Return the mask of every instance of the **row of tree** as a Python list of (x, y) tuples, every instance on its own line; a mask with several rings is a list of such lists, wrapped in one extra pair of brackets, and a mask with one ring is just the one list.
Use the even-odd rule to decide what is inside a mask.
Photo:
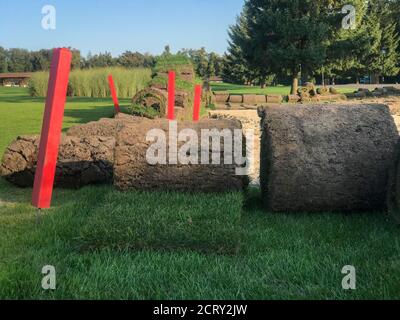
[[(376, 84), (382, 76), (397, 76), (399, 72), (399, 58), (400, 54), (399, 37), (400, 25), (396, 23), (400, 12), (400, 1), (386, 0), (247, 0), (236, 24), (229, 28), (229, 48), (225, 58), (223, 76), (226, 81), (236, 83), (257, 83), (264, 87), (265, 83), (290, 78), (292, 86), (292, 92), (296, 92), (299, 79), (307, 81), (317, 77), (323, 81), (327, 78), (342, 81), (357, 81), (365, 75), (373, 75)], [(355, 22), (351, 21), (351, 12), (348, 5), (355, 7)]]
[[(81, 56), (80, 50), (75, 49), (71, 49), (73, 54), (72, 65), (72, 69), (82, 69), (121, 66), (127, 68), (139, 68), (137, 67), (151, 68), (154, 66), (157, 57), (147, 53), (143, 54), (138, 52), (127, 51), (117, 57), (113, 57), (110, 53), (89, 54), (85, 57)], [(52, 53), (52, 50), (45, 49), (37, 51), (30, 51), (23, 49), (5, 49), (0, 46), (0, 73), (11, 72), (27, 72), (44, 71), (49, 70)], [(220, 75), (222, 71), (223, 58), (214, 52), (208, 53), (204, 47), (198, 50), (188, 49), (181, 49), (178, 53), (188, 56), (192, 60), (197, 74), (203, 78)], [(170, 54), (170, 47), (166, 46), (163, 54)]]

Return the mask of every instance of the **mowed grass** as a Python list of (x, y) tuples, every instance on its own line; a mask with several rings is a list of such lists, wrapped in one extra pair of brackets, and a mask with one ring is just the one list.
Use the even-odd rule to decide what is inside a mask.
[[(265, 88), (261, 88), (258, 86), (251, 87), (253, 86), (240, 85), (224, 83), (211, 83), (211, 87), (213, 91), (226, 91), (232, 94), (271, 94), (290, 95), (290, 86), (268, 86)], [(357, 88), (347, 87), (339, 87), (338, 90), (341, 94), (354, 92)]]
[[(36, 134), (40, 133), (42, 123), (45, 99), (41, 98), (30, 97), (26, 88), (8, 88), (0, 86), (0, 155), (3, 155), (5, 149), (8, 144), (19, 135)], [(111, 98), (84, 98), (75, 97), (68, 98), (66, 103), (63, 123), (63, 129), (65, 130), (74, 125), (97, 120), (103, 117), (111, 117), (114, 112), (113, 102)], [(130, 99), (120, 99), (120, 103), (123, 108), (128, 107), (130, 103)]]
[[(30, 206), (31, 189), (18, 189), (0, 178), (0, 298), (17, 299), (300, 299), (400, 299), (400, 229), (386, 214), (378, 213), (349, 215), (328, 213), (280, 215), (264, 213), (257, 188), (249, 190), (243, 195), (237, 193), (206, 195), (187, 195), (179, 193), (162, 193), (116, 192), (111, 186), (87, 187), (81, 190), (55, 190), (52, 209), (43, 211), (38, 225), (35, 209)], [(0, 143), (4, 147), (14, 135), (39, 132), (43, 101), (26, 97), (23, 89), (0, 89)], [(112, 114), (112, 104), (106, 100), (71, 99), (66, 106), (71, 112), (65, 126), (91, 120)], [(54, 265), (57, 272), (57, 290), (49, 292), (41, 289), (41, 268), (46, 265)], [(357, 291), (342, 291), (342, 268), (346, 265), (354, 265), (357, 271)], [(18, 110), (18, 114), (10, 115), (14, 110)]]

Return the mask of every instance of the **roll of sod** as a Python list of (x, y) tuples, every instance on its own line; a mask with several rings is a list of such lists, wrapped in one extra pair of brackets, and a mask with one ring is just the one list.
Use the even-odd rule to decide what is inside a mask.
[[(245, 147), (245, 142), (239, 130), (236, 134), (240, 143), (234, 146), (234, 135), (236, 129), (241, 129), (241, 122), (232, 120), (204, 120), (197, 123), (189, 122), (180, 122), (177, 126), (178, 142), (174, 129), (167, 120), (160, 119), (156, 120), (144, 120), (139, 123), (126, 123), (123, 129), (117, 134), (117, 146), (115, 150), (114, 177), (114, 186), (120, 190), (165, 190), (191, 192), (215, 192), (239, 190), (243, 190), (248, 181), (247, 176), (238, 175), (235, 159), (225, 158), (225, 150), (232, 150)], [(214, 144), (208, 135), (214, 131), (217, 135)], [(215, 159), (213, 164), (211, 158)]]
[(382, 210), (386, 207), (386, 196), (389, 169), (394, 161), (398, 132), (387, 106), (372, 104), (362, 105), (286, 105), (265, 107), (258, 111), (262, 118), (261, 159), (261, 178), (262, 196), (266, 210), (273, 212), (317, 212), (344, 211), (348, 212)]
[[(59, 151), (54, 184), (56, 187), (71, 188), (78, 188), (86, 185), (95, 184), (103, 184), (112, 183), (115, 141), (114, 137), (107, 137), (89, 136), (82, 138), (62, 135)], [(37, 136), (21, 136), (10, 144), (5, 153), (0, 168), (0, 173), (9, 181), (19, 187), (32, 187), (37, 163), (39, 143), (40, 138)]]

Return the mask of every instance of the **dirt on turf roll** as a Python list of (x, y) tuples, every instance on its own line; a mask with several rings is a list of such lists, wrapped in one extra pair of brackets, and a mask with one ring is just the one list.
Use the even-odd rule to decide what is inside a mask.
[(262, 195), (266, 210), (273, 212), (323, 212), (336, 211), (351, 212), (381, 210), (386, 208), (386, 194), (388, 183), (389, 168), (394, 161), (398, 134), (396, 126), (387, 106), (362, 104), (363, 105), (321, 105), (273, 106), (260, 108), (259, 113), (262, 117), (261, 160), (261, 179)]
[(230, 103), (243, 103), (243, 96), (241, 95), (230, 95), (229, 100)]
[(300, 96), (296, 94), (297, 95), (288, 95), (287, 98), (287, 102), (290, 103), (296, 103), (300, 101)]
[(317, 89), (317, 93), (320, 95), (328, 95), (329, 93), (329, 89), (326, 87), (321, 87)]
[(283, 99), (282, 95), (274, 94), (276, 95), (267, 95), (266, 98), (266, 102), (269, 103), (282, 103)]
[(228, 93), (230, 92), (221, 91), (212, 92), (214, 93), (214, 98), (216, 103), (225, 103), (229, 101), (230, 94)]
[(87, 122), (89, 123), (74, 126), (67, 130), (66, 134), (69, 136), (79, 137), (96, 136), (106, 137), (115, 136), (123, 127), (126, 122), (133, 121), (142, 121), (142, 117), (131, 116), (123, 113), (119, 113), (113, 118), (103, 118), (97, 121)]
[[(160, 119), (151, 121), (144, 121), (140, 123), (128, 123), (117, 135), (117, 146), (115, 150), (114, 177), (114, 186), (120, 190), (164, 190), (190, 192), (216, 192), (238, 190), (242, 190), (248, 182), (248, 177), (237, 175), (235, 162), (225, 165), (224, 156), (225, 143), (233, 143), (222, 139), (216, 144), (220, 146), (218, 154), (222, 159), (216, 164), (211, 164), (211, 160), (206, 164), (201, 164), (201, 154), (205, 153), (211, 159), (212, 147), (207, 147), (200, 142), (207, 138), (202, 139), (202, 129), (217, 130), (221, 132), (225, 129), (232, 130), (241, 128), (241, 122), (232, 120), (204, 120), (197, 123), (189, 122), (180, 122), (177, 126), (177, 133), (184, 129), (192, 129), (198, 139), (198, 145), (192, 144), (194, 152), (182, 152), (184, 156), (198, 155), (198, 159), (188, 164), (184, 164), (176, 158), (185, 142), (179, 142), (175, 145), (175, 138), (170, 138), (170, 134), (176, 129), (169, 127), (170, 121)], [(160, 151), (154, 147), (154, 144), (160, 142), (159, 139), (163, 139), (164, 152)], [(149, 139), (146, 134), (150, 133), (157, 134), (157, 138)], [(244, 147), (245, 141), (242, 141)]]
[[(95, 184), (103, 184), (112, 183), (115, 141), (114, 137), (106, 137), (90, 136), (82, 138), (62, 135), (58, 157), (54, 184), (56, 187), (71, 188), (78, 188), (86, 185)], [(20, 136), (7, 147), (0, 168), (0, 174), (10, 182), (20, 187), (32, 187), (37, 163), (40, 136)]]
[(329, 88), (329, 93), (334, 94), (340, 94), (338, 90), (336, 88), (332, 87)]
[(257, 103), (256, 95), (254, 94), (244, 94), (243, 97), (243, 103), (246, 104), (256, 105)]

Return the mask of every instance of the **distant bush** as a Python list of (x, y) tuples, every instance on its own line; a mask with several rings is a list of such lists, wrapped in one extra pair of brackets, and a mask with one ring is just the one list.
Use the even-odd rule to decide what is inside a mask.
[[(116, 88), (118, 97), (123, 98), (132, 98), (138, 91), (143, 89), (147, 86), (151, 79), (151, 70), (142, 68), (132, 69), (126, 69), (118, 67), (111, 68), (104, 68), (81, 70), (73, 70), (70, 75), (69, 79), (68, 94), (70, 96), (84, 97), (103, 98), (111, 96), (107, 78), (109, 74), (112, 74)], [(29, 88), (31, 96), (46, 96), (49, 73), (47, 72), (36, 72), (33, 75), (29, 83)]]

